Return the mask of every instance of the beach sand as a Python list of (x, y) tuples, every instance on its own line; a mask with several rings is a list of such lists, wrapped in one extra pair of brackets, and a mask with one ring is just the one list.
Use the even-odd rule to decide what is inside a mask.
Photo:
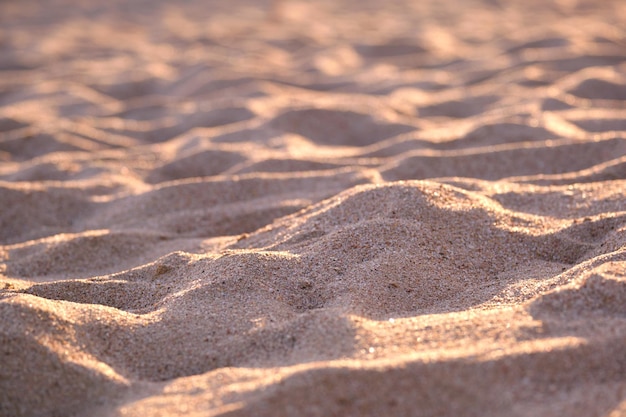
[(626, 416), (626, 3), (620, 0), (304, 1), (27, 0), (0, 2), (0, 416), (604, 416)]

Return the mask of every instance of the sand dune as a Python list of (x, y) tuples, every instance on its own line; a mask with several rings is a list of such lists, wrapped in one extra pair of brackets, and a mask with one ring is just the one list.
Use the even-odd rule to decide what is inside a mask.
[(0, 3), (0, 396), (0, 416), (613, 416), (626, 415), (626, 9), (620, 1), (358, 1), (133, 1), (29, 0)]

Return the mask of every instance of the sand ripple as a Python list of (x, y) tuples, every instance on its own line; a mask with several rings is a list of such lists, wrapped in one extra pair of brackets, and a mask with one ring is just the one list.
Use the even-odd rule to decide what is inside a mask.
[(0, 3), (0, 398), (0, 416), (173, 416), (419, 415), (616, 416), (626, 414), (626, 8), (620, 1), (491, 2), (266, 1), (108, 2), (32, 0)]

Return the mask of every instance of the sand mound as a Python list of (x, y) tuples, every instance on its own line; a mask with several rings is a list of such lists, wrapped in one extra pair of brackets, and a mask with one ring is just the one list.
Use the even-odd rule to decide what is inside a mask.
[(626, 416), (626, 7), (619, 1), (489, 1), (443, 2), (315, 1), (144, 1), (32, 0), (0, 3), (0, 395), (0, 416), (433, 416)]

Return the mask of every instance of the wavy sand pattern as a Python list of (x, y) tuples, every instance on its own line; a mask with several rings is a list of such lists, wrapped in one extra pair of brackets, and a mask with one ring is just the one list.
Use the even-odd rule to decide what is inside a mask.
[(199, 1), (133, 1), (28, 0), (0, 2), (0, 416), (624, 416), (626, 412), (626, 7), (621, 0), (495, 1)]

